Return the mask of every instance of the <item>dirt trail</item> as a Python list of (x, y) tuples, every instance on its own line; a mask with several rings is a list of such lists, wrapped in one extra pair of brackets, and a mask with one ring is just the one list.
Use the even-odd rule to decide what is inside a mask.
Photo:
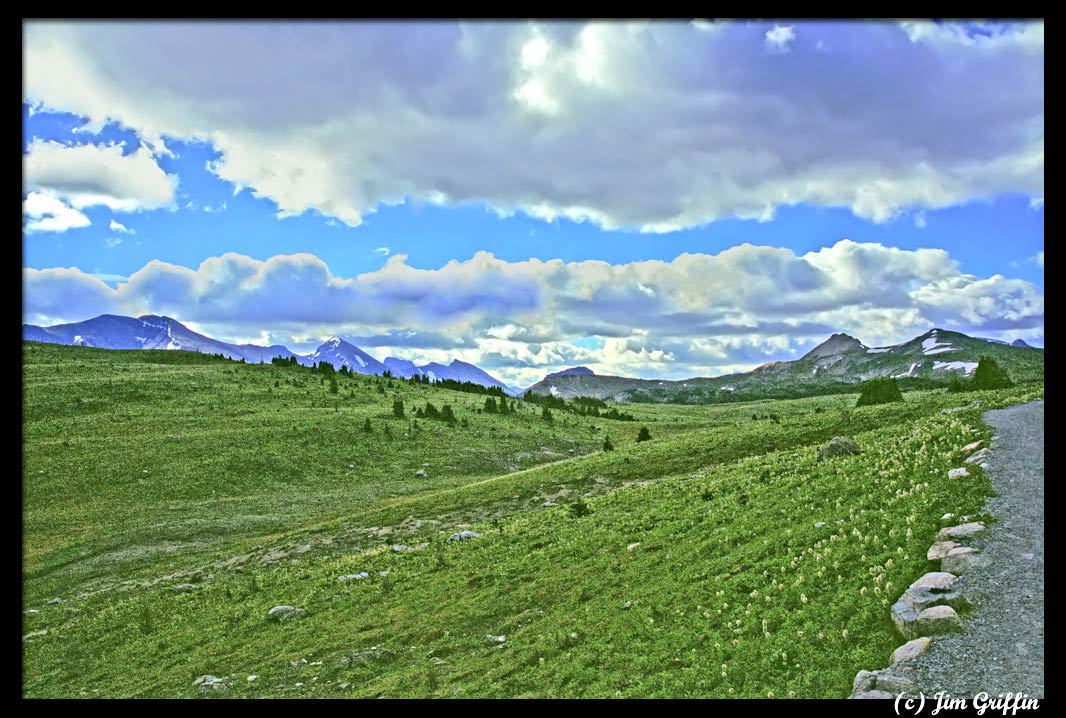
[(983, 418), (994, 430), (988, 471), (996, 496), (988, 501), (985, 509), (997, 519), (985, 536), (969, 542), (989, 559), (987, 564), (959, 577), (959, 585), (974, 605), (974, 613), (965, 620), (965, 632), (955, 636), (935, 638), (928, 653), (914, 662), (914, 684), (928, 696), (942, 690), (956, 697), (972, 697), (982, 691), (992, 696), (1009, 692), (1042, 698), (1044, 694), (1044, 400), (987, 412)]

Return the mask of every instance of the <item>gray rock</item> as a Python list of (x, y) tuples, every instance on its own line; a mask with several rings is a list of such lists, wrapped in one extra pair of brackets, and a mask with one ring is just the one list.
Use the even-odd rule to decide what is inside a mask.
[(49, 605), (54, 605), (61, 604), (64, 602), (62, 598), (56, 597), (51, 599), (50, 599), (46, 602), (48, 606)]
[(891, 617), (897, 629), (903, 637), (909, 640), (925, 634), (918, 625), (919, 615), (926, 609), (938, 606), (945, 606), (962, 608), (969, 605), (965, 597), (961, 595), (955, 587), (957, 577), (953, 574), (941, 571), (927, 573), (912, 584), (891, 608)]
[(960, 545), (953, 541), (938, 541), (931, 546), (927, 552), (927, 560), (932, 561), (938, 561), (944, 558), (953, 549)]
[(931, 643), (931, 638), (927, 637), (921, 637), (909, 641), (896, 649), (892, 654), (889, 662), (894, 665), (912, 660), (927, 652)]
[(198, 590), (199, 587), (193, 584), (185, 583), (181, 583), (183, 584), (178, 584), (171, 587), (170, 590), (175, 593), (183, 593)]
[(992, 453), (989, 448), (984, 448), (968, 457), (965, 459), (964, 463), (971, 464), (975, 463), (982, 464), (991, 458)]
[(822, 521), (819, 521), (814, 524), (815, 529), (816, 528), (820, 528), (826, 525), (826, 522)]
[(48, 634), (48, 629), (42, 629), (40, 630), (36, 630), (22, 636), (22, 641), (24, 642), (33, 637), (43, 636)]
[(982, 559), (976, 549), (969, 547), (957, 547), (948, 552), (947, 556), (943, 557), (941, 564), (942, 569), (957, 575), (961, 575), (969, 571), (982, 563)]
[(305, 609), (286, 605), (279, 605), (270, 609), (268, 613), (268, 618), (277, 621), (286, 621), (298, 618), (304, 617), (308, 614)]
[(981, 445), (982, 441), (977, 441), (969, 444), (963, 447), (962, 453), (967, 454), (977, 449)]
[(847, 437), (842, 437), (838, 436), (832, 438), (826, 446), (819, 450), (817, 461), (821, 462), (828, 459), (840, 456), (857, 455), (863, 453), (855, 441)]
[(882, 693), (893, 698), (900, 693), (914, 691), (914, 685), (911, 680), (895, 672), (891, 669), (882, 669), (877, 671), (870, 671), (862, 670), (858, 672), (853, 682), (853, 688), (850, 698), (856, 698), (885, 697), (878, 695), (869, 695), (873, 693)]
[(917, 619), (917, 629), (923, 633), (933, 635), (962, 632), (962, 622), (955, 609), (947, 605), (939, 605), (922, 610)]
[(886, 691), (880, 690), (873, 690), (871, 691), (863, 692), (858, 694), (854, 694), (849, 697), (852, 699), (885, 699), (894, 700), (896, 696)]
[(964, 467), (957, 467), (949, 470), (947, 475), (949, 479), (951, 479), (970, 476), (968, 470)]
[(353, 574), (348, 574), (338, 577), (338, 581), (342, 582), (350, 580), (357, 580), (367, 578), (369, 574), (364, 571), (359, 573)]
[(546, 501), (541, 504), (542, 507), (553, 507), (557, 505), (556, 503), (550, 501)]
[(415, 472), (415, 476), (418, 477), (427, 477), (427, 473), (424, 469), (420, 469)]
[(212, 690), (218, 690), (227, 688), (224, 679), (211, 675), (202, 675), (193, 682), (193, 685), (198, 688), (201, 692), (206, 692)]
[(984, 524), (977, 522), (973, 522), (945, 528), (940, 530), (937, 537), (938, 540), (953, 540), (968, 539), (986, 531)]
[(463, 530), (463, 531), (453, 534), (446, 540), (451, 541), (459, 541), (477, 538), (481, 536), (479, 533), (468, 530)]

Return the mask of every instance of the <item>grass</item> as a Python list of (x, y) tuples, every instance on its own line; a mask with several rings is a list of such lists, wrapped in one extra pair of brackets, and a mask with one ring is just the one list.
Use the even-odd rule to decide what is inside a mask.
[[(23, 599), (25, 633), (49, 630), (24, 642), (24, 696), (194, 696), (193, 680), (204, 673), (227, 678), (226, 696), (845, 696), (855, 670), (882, 666), (897, 643), (885, 605), (927, 568), (924, 555), (944, 513), (975, 514), (990, 491), (979, 468), (964, 482), (945, 479), (962, 445), (987, 434), (979, 410), (1042, 396), (1042, 385), (973, 394), (909, 393), (903, 403), (853, 409), (855, 395), (711, 406), (624, 405), (635, 423), (556, 414), (549, 424), (531, 403), (509, 417), (476, 413), (484, 397), (395, 382), (381, 394), (379, 378), (338, 378), (339, 392), (309, 370), (235, 364), (181, 352), (122, 352), (29, 344), (24, 349)], [(408, 407), (449, 404), (468, 426), (390, 418), (397, 395)], [(818, 464), (817, 448), (835, 434), (853, 436), (865, 453)], [(309, 617), (281, 624), (266, 621), (266, 611), (278, 603), (304, 607)], [(446, 536), (470, 525), (482, 538), (449, 543)], [(426, 549), (395, 554), (389, 546), (425, 542)], [(983, 406), (946, 414), (939, 410), (976, 401)], [(645, 424), (654, 438), (637, 444), (636, 430)], [(364, 571), (367, 579), (338, 582), (338, 576)], [(599, 452), (607, 433), (616, 451)], [(196, 588), (175, 594), (179, 582)]]

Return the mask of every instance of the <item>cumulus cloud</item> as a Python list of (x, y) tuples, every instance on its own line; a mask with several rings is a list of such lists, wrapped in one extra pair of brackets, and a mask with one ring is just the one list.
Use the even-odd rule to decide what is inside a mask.
[(780, 26), (775, 24), (773, 28), (765, 33), (765, 41), (767, 49), (774, 53), (784, 53), (789, 51), (789, 44), (794, 41), (796, 36), (792, 26)]
[(1043, 270), (1044, 266), (1044, 251), (1042, 250), (1035, 255), (1031, 258), (1031, 261), (1035, 261)]
[[(1043, 24), (807, 23), (802, 30), (807, 43), (796, 43), (793, 29), (761, 23), (81, 23), (28, 23), (24, 31), (24, 98), (35, 106), (66, 110), (88, 118), (90, 129), (113, 119), (137, 131), (146, 144), (160, 151), (163, 137), (206, 139), (221, 153), (210, 169), (225, 180), (275, 202), (282, 217), (313, 210), (353, 226), (381, 204), (410, 200), (445, 204), (479, 201), (504, 214), (520, 211), (543, 219), (566, 218), (659, 233), (730, 217), (768, 219), (779, 206), (800, 203), (851, 208), (857, 215), (881, 223), (906, 210), (947, 207), (1009, 191), (1043, 197)], [(95, 181), (65, 191), (109, 196)], [(787, 63), (765, 49), (789, 50)]]
[[(907, 250), (843, 239), (832, 246), (799, 255), (789, 249), (743, 244), (712, 254), (683, 254), (671, 261), (649, 260), (614, 265), (603, 261), (504, 261), (484, 251), (433, 270), (410, 267), (404, 254), (392, 254), (380, 269), (351, 277), (338, 276), (319, 258), (310, 254), (278, 255), (263, 261), (232, 253), (207, 259), (195, 270), (154, 260), (113, 287), (75, 269), (24, 269), (25, 321), (82, 320), (101, 313), (166, 314), (197, 325), (223, 340), (270, 335), (272, 342), (307, 348), (331, 334), (346, 336), (384, 358), (390, 354), (427, 362), (459, 358), (496, 370), (505, 381), (528, 383), (563, 365), (585, 364), (600, 373), (680, 378), (743, 369), (774, 359), (792, 358), (835, 331), (845, 331), (872, 345), (895, 343), (937, 326), (982, 334), (1022, 330), (1043, 333), (1043, 292), (1031, 283), (998, 275), (983, 278), (964, 273), (944, 249)], [(598, 347), (582, 340), (599, 337)]]
[(166, 174), (155, 161), (150, 152), (143, 147), (125, 156), (120, 144), (97, 145), (93, 144), (71, 145), (37, 139), (31, 142), (23, 158), (23, 179), (27, 189), (57, 198), (77, 209), (100, 205), (108, 206), (112, 211), (129, 212), (172, 206), (177, 182), (176, 176)]
[(109, 227), (111, 231), (129, 234), (134, 234), (135, 232), (118, 222), (112, 219), (110, 223)]
[(71, 228), (86, 227), (90, 225), (90, 219), (81, 212), (67, 205), (62, 201), (48, 195), (36, 192), (30, 192), (23, 203), (23, 213), (28, 222), (23, 226), (26, 232), (64, 232)]

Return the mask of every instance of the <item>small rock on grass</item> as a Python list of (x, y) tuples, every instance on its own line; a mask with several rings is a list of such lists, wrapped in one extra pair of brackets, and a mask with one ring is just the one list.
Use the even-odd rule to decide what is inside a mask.
[(480, 537), (481, 535), (475, 531), (465, 530), (451, 535), (447, 540), (450, 541), (461, 541)]
[(306, 609), (285, 605), (279, 605), (270, 609), (268, 613), (268, 618), (272, 620), (281, 621), (286, 621), (298, 618), (305, 617), (307, 613)]
[(952, 527), (948, 527), (940, 530), (937, 537), (940, 541), (944, 540), (967, 539), (978, 534), (983, 533), (986, 529), (984, 524), (977, 522), (971, 522)]
[(977, 551), (973, 548), (960, 546), (951, 550), (941, 561), (941, 566), (943, 570), (948, 571), (956, 575), (960, 575), (969, 571), (980, 563), (980, 559)]
[(964, 467), (959, 467), (948, 470), (947, 477), (950, 479), (965, 477), (969, 476), (968, 470)]
[(211, 690), (226, 689), (226, 682), (221, 678), (211, 675), (202, 675), (194, 681), (193, 685), (197, 687), (201, 692)]
[(927, 560), (932, 561), (937, 561), (943, 559), (953, 549), (960, 545), (953, 541), (938, 541), (931, 546), (927, 552)]

